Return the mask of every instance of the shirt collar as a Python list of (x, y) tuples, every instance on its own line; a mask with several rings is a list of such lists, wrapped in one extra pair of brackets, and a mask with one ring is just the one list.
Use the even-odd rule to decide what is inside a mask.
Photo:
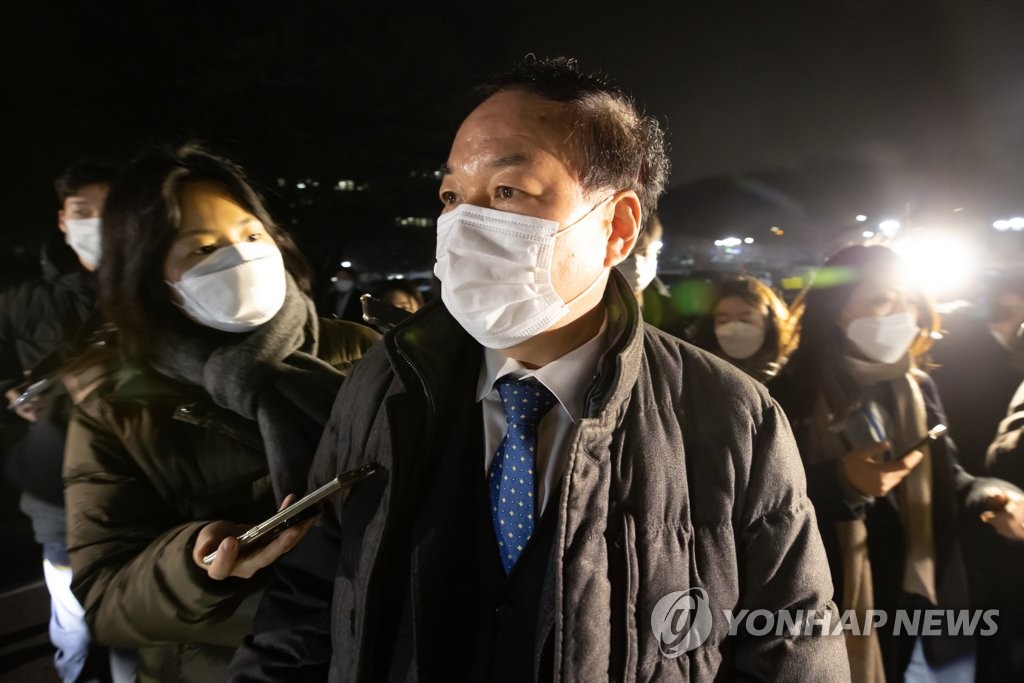
[(551, 391), (572, 420), (576, 422), (582, 417), (584, 394), (597, 372), (599, 360), (606, 350), (607, 313), (595, 337), (575, 349), (540, 368), (530, 369), (494, 349), (486, 348), (477, 387), (477, 402), (481, 401), (494, 390), (495, 382), (508, 374), (518, 379), (535, 379)]

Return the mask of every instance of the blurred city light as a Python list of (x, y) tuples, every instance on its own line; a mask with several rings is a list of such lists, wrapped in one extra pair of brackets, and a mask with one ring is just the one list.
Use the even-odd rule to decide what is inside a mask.
[(893, 219), (887, 219), (880, 222), (878, 227), (885, 236), (891, 236), (897, 232), (900, 229), (901, 225), (900, 221)]
[(1024, 230), (1024, 217), (1014, 217), (1008, 220), (1010, 228), (1015, 231), (1019, 231)]
[(716, 240), (714, 244), (719, 247), (735, 247), (739, 246), (744, 242), (740, 238), (732, 237), (727, 237), (727, 238)]
[(340, 262), (340, 267), (344, 268), (348, 268), (352, 267), (352, 262), (347, 260)]
[(993, 224), (993, 228), (1000, 232), (1005, 231), (1010, 228), (1010, 224), (1008, 220), (1004, 220), (996, 220)]
[(749, 245), (754, 243), (754, 239), (751, 237), (746, 237), (743, 241), (744, 241), (744, 243)]
[(872, 231), (870, 230), (866, 230), (862, 232), (862, 237), (865, 239), (869, 239), (873, 238), (876, 234)]
[(972, 242), (958, 235), (947, 233), (920, 232), (897, 241), (892, 245), (894, 250), (904, 258), (913, 283), (927, 293), (940, 301), (961, 296), (976, 274), (977, 270), (977, 249)]
[(864, 222), (868, 220), (867, 216), (863, 214), (860, 214), (856, 216), (856, 221), (860, 222)]

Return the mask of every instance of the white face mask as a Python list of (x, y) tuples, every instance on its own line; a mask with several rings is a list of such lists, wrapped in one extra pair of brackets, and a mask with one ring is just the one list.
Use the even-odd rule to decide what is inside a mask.
[(168, 283), (180, 296), (180, 306), (189, 317), (206, 326), (226, 332), (245, 332), (264, 324), (276, 315), (283, 305), (287, 287), (284, 265), (280, 251), (272, 244), (242, 242), (220, 248), (184, 273), (178, 282)]
[(641, 292), (647, 288), (657, 275), (658, 256), (649, 256), (645, 254), (634, 253), (615, 267), (625, 276), (634, 291)]
[(719, 345), (724, 353), (731, 358), (738, 360), (745, 360), (755, 355), (763, 346), (766, 334), (764, 329), (743, 321), (735, 321), (716, 326), (715, 332)]
[(551, 268), (557, 233), (560, 237), (592, 214), (602, 201), (582, 217), (558, 234), (559, 222), (464, 204), (438, 218), (435, 274), (442, 283), (442, 301), (461, 326), (483, 346), (494, 349), (504, 349), (520, 343), (549, 328), (568, 313), (568, 304), (583, 296), (602, 281), (603, 270), (590, 285), (568, 302), (563, 301), (554, 288), (551, 277)]
[(84, 219), (65, 219), (64, 223), (66, 228), (66, 242), (74, 251), (82, 261), (91, 266), (98, 266), (101, 254), (101, 231), (102, 223), (100, 217)]
[(878, 317), (863, 317), (852, 320), (846, 331), (848, 339), (867, 357), (881, 363), (892, 364), (903, 358), (909, 349), (911, 344), (920, 332), (915, 315), (908, 312)]

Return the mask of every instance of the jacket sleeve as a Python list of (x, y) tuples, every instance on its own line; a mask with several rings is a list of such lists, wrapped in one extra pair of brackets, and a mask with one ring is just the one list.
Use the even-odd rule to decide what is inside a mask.
[[(996, 487), (1019, 491), (1014, 484), (995, 477), (975, 477), (963, 469), (957, 458), (957, 448), (953, 440), (947, 435), (938, 447), (946, 449), (952, 468), (952, 477), (958, 505), (966, 519), (976, 518), (984, 509), (983, 501), (987, 488)], [(937, 389), (932, 379), (922, 372), (918, 377), (926, 405), (930, 425), (948, 423)]]
[(988, 448), (986, 460), (986, 471), (993, 476), (1008, 480), (1018, 486), (1024, 486), (1024, 425), (1024, 383), (1022, 383), (1011, 401), (1007, 417), (1001, 421), (993, 442)]
[(21, 309), (17, 296), (20, 288), (14, 287), (0, 292), (0, 388), (4, 391), (23, 382), (24, 369), (21, 364), (17, 346), (17, 333), (15, 327), (17, 316)]
[(206, 521), (183, 522), (169, 509), (116, 437), (98, 421), (76, 410), (69, 427), (64, 474), (68, 522), (68, 546), (73, 572), (72, 590), (83, 606), (88, 627), (98, 642), (111, 646), (138, 647), (165, 641), (236, 645), (248, 631), (251, 622), (234, 612), (239, 603), (259, 582), (236, 579), (215, 582), (193, 563), (191, 554), (196, 535)]
[[(741, 528), (737, 529), (740, 570), (740, 609), (765, 610), (776, 613), (787, 609), (791, 615), (812, 614), (826, 621), (835, 610), (829, 567), (818, 529), (813, 506), (807, 495), (802, 465), (788, 422), (776, 402), (770, 401), (764, 409), (762, 422), (757, 425)], [(740, 680), (775, 681), (848, 681), (850, 675), (843, 636), (789, 635), (779, 635), (774, 631), (766, 636), (756, 637), (742, 633), (741, 628), (736, 641), (734, 678)]]
[(254, 622), (253, 633), (246, 638), (236, 652), (229, 669), (228, 680), (239, 682), (273, 682), (287, 680), (327, 680), (332, 651), (331, 634), (331, 612), (334, 572), (339, 552), (339, 544), (336, 525), (322, 518), (293, 550), (275, 562), (272, 583), (261, 600)]
[[(340, 504), (327, 506), (312, 529), (293, 550), (275, 563), (271, 582), (264, 594), (257, 612), (253, 632), (238, 649), (230, 666), (228, 679), (232, 681), (255, 682), (290, 680), (327, 680), (332, 654), (331, 614), (335, 581), (341, 548)], [(320, 442), (310, 473), (310, 487), (320, 486), (341, 471), (348, 455), (354, 413), (375, 414), (380, 408), (380, 402), (370, 397), (365, 387), (380, 383), (380, 376), (388, 366), (384, 349), (378, 345), (353, 371), (353, 375), (343, 384)]]

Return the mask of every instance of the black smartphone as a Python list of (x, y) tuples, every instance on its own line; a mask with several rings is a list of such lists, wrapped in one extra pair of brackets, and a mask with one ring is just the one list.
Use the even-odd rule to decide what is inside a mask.
[[(317, 504), (328, 496), (350, 487), (376, 473), (376, 464), (370, 464), (343, 473), (268, 519), (253, 527), (238, 537), (240, 551), (263, 540), (268, 540), (279, 534), (288, 528), (316, 515), (321, 510)], [(203, 563), (209, 565), (216, 559), (217, 552), (215, 551), (203, 557)]]
[(905, 449), (899, 457), (901, 459), (905, 457), (912, 452), (921, 448), (945, 435), (948, 430), (947, 426), (943, 424), (938, 424), (931, 428), (925, 436), (910, 446)]
[(412, 314), (408, 311), (391, 305), (369, 294), (365, 294), (360, 297), (364, 321), (373, 325), (377, 325), (387, 330), (391, 329), (403, 321)]

